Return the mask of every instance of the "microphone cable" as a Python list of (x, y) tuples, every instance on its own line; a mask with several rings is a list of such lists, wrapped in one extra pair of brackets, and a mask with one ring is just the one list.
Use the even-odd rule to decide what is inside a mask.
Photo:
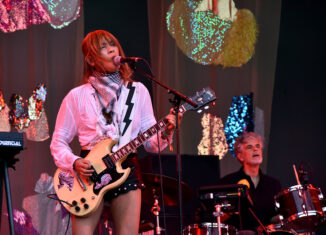
[[(50, 199), (58, 201), (64, 203), (68, 204), (69, 206), (73, 206), (73, 205), (65, 201), (58, 198), (56, 194), (47, 194), (47, 197)], [(68, 221), (66, 230), (64, 234), (67, 235), (68, 230), (69, 228), (71, 216), (70, 212), (68, 212)]]

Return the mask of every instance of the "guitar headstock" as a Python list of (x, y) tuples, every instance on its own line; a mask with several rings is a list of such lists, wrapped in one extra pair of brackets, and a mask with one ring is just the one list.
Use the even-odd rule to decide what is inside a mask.
[(205, 88), (201, 91), (196, 93), (194, 96), (190, 97), (189, 98), (199, 106), (195, 107), (194, 107), (187, 103), (184, 104), (183, 107), (186, 110), (184, 111), (190, 110), (194, 110), (198, 112), (202, 112), (202, 108), (207, 109), (209, 104), (216, 100), (216, 96), (214, 91), (210, 88), (208, 87), (206, 88)]

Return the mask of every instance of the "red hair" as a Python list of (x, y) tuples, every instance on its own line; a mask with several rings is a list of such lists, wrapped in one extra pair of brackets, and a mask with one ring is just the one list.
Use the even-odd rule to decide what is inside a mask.
[[(87, 34), (82, 43), (82, 50), (84, 57), (84, 74), (83, 81), (85, 84), (88, 80), (89, 76), (93, 74), (93, 72), (97, 70), (98, 67), (100, 70), (104, 70), (102, 62), (104, 60), (100, 56), (100, 52), (101, 48), (100, 41), (104, 39), (111, 44), (111, 43), (118, 47), (119, 53), (120, 56), (125, 57), (125, 54), (118, 40), (110, 33), (104, 30), (97, 30)], [(132, 71), (128, 64), (122, 64), (119, 70), (122, 78), (124, 82), (131, 81)], [(95, 63), (91, 66), (92, 61)]]

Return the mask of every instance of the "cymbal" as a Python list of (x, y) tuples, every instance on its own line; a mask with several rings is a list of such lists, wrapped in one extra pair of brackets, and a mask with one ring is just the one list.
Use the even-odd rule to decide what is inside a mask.
[[(145, 190), (142, 191), (142, 200), (146, 202), (153, 203), (154, 201), (154, 193), (159, 197), (159, 202), (162, 203), (161, 192), (160, 175), (156, 174), (146, 173), (142, 173), (142, 178), (146, 186)], [(175, 206), (179, 204), (178, 189), (178, 183), (177, 179), (163, 175), (162, 178), (163, 184), (164, 202), (165, 206)], [(193, 196), (193, 192), (189, 185), (181, 181), (182, 201), (184, 202), (188, 202), (192, 200)]]

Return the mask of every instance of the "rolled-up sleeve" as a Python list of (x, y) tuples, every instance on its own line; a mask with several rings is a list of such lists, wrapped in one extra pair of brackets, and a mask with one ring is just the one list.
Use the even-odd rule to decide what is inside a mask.
[(70, 92), (64, 99), (59, 110), (53, 135), (50, 147), (51, 153), (54, 159), (56, 166), (62, 169), (69, 170), (73, 173), (73, 164), (75, 160), (79, 158), (79, 156), (74, 155), (69, 145), (75, 136), (77, 132), (77, 125), (78, 119), (77, 110), (73, 94)]

